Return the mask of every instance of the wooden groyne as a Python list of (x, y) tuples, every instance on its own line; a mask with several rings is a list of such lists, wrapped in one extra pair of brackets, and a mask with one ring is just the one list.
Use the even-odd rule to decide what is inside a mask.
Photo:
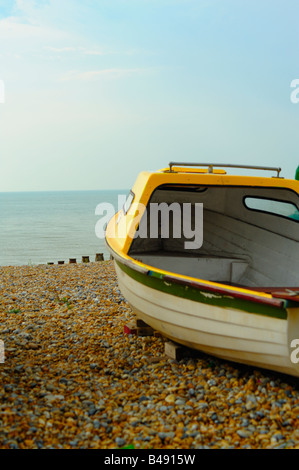
[[(97, 253), (96, 252), (94, 261), (97, 262), (105, 261), (104, 254), (102, 253)], [(90, 260), (90, 256), (88, 255), (82, 255), (81, 262), (83, 263), (87, 263), (91, 262)], [(77, 258), (69, 258), (68, 264), (76, 264), (77, 262)], [(65, 261), (63, 260), (59, 260), (57, 263), (59, 265), (64, 265), (65, 263)], [(47, 262), (48, 265), (54, 265), (55, 263), (53, 262)], [(112, 260), (113, 258), (110, 254), (110, 258), (108, 259)]]

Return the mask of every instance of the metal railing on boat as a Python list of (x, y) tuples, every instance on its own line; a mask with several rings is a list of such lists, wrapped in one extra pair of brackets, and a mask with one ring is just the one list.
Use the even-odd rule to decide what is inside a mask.
[(227, 164), (217, 163), (199, 163), (177, 162), (170, 162), (169, 165), (169, 170), (170, 172), (174, 171), (172, 167), (208, 167), (208, 171), (209, 173), (213, 173), (213, 169), (214, 167), (227, 168), (234, 168), (245, 169), (260, 170), (273, 171), (277, 172), (277, 176), (275, 177), (279, 178), (280, 176), (281, 168), (277, 167), (256, 166), (248, 165)]

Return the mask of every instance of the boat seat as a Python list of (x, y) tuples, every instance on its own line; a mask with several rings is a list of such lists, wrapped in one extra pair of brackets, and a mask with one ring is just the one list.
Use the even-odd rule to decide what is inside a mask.
[(201, 255), (196, 254), (194, 255), (180, 253), (164, 252), (157, 252), (155, 253), (141, 253), (134, 255), (134, 258), (148, 265), (174, 273), (208, 280), (216, 282), (228, 282), (235, 283), (239, 282), (249, 265), (247, 261), (239, 258), (231, 257), (225, 257)]

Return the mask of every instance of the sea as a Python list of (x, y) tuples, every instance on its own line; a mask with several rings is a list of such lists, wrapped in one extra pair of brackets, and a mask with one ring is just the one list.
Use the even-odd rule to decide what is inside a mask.
[(66, 263), (75, 258), (77, 262), (81, 262), (83, 256), (89, 256), (89, 261), (95, 261), (96, 254), (102, 253), (105, 260), (110, 259), (110, 254), (105, 245), (105, 241), (103, 236), (105, 224), (113, 214), (119, 210), (129, 192), (126, 190), (63, 191), (25, 192), (0, 192), (0, 266), (13, 266), (46, 264), (61, 261)]

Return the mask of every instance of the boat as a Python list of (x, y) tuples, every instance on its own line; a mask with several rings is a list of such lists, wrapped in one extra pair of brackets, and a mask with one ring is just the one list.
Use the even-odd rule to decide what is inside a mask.
[(299, 377), (299, 186), (298, 175), (294, 179), (281, 177), (281, 168), (231, 164), (170, 162), (167, 167), (154, 171), (144, 171), (139, 174), (122, 208), (108, 222), (105, 234), (106, 245), (113, 258), (120, 290), (138, 318), (171, 341), (222, 359)]

